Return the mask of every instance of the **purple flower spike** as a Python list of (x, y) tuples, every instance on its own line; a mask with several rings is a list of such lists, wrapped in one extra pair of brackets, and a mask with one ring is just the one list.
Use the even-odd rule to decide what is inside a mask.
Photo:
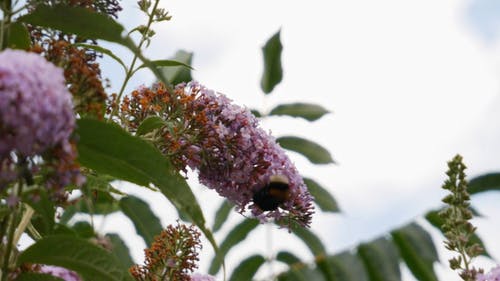
[[(195, 82), (182, 86), (186, 95), (195, 95), (196, 97), (193, 102), (195, 108), (204, 108), (204, 113), (207, 118), (204, 129), (205, 137), (199, 139), (199, 145), (203, 151), (201, 164), (195, 168), (199, 170), (199, 181), (208, 187), (216, 190), (220, 194), (236, 204), (243, 211), (248, 204), (254, 216), (264, 221), (271, 217), (278, 220), (291, 219), (304, 226), (309, 225), (313, 211), (312, 198), (297, 170), (284, 151), (276, 142), (275, 138), (258, 126), (259, 122), (249, 110), (234, 104), (226, 96), (214, 92)], [(284, 202), (272, 210), (265, 210), (254, 201), (254, 195), (269, 184), (272, 177), (277, 175), (284, 177), (288, 180), (288, 186), (281, 198)], [(273, 196), (270, 192), (267, 196)]]
[[(133, 133), (145, 119), (151, 116), (162, 117), (167, 125), (156, 131), (149, 134), (148, 139), (152, 140), (159, 149), (172, 160), (177, 169), (185, 172), (188, 167), (199, 172), (199, 181), (237, 205), (242, 214), (247, 208), (263, 222), (273, 218), (283, 225), (288, 225), (292, 222), (296, 222), (303, 226), (309, 226), (313, 212), (312, 198), (297, 170), (284, 151), (276, 142), (275, 138), (261, 128), (257, 119), (248, 109), (235, 104), (225, 96), (208, 89), (196, 82), (178, 85), (173, 92), (158, 84), (150, 88), (142, 87), (132, 93), (131, 98), (127, 98), (121, 103), (122, 123)], [(286, 179), (286, 183), (279, 184), (272, 190), (269, 184), (276, 175)]]

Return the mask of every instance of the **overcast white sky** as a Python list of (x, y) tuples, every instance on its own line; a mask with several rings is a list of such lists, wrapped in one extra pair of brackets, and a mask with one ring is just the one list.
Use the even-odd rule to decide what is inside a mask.
[[(272, 130), (274, 135), (294, 134), (312, 138), (329, 149), (339, 164), (318, 167), (310, 164), (299, 155), (290, 154), (302, 173), (316, 179), (334, 194), (343, 211), (340, 215), (317, 215), (311, 228), (320, 235), (331, 253), (336, 252), (374, 238), (397, 226), (407, 223), (431, 208), (437, 207), (445, 193), (440, 189), (448, 162), (457, 152), (463, 155), (471, 176), (500, 169), (500, 94), (500, 46), (498, 42), (500, 7), (495, 0), (429, 0), (411, 1), (389, 0), (313, 1), (258, 0), (250, 1), (218, 0), (171, 0), (160, 3), (173, 15), (171, 22), (156, 26), (157, 35), (147, 53), (149, 58), (162, 59), (171, 57), (179, 48), (194, 52), (194, 77), (203, 84), (227, 95), (239, 104), (266, 110), (281, 102), (303, 101), (319, 103), (334, 112), (314, 124), (294, 119), (266, 120), (264, 127)], [(258, 86), (262, 69), (261, 45), (281, 27), (282, 32), (284, 79), (271, 96), (264, 98)], [(474, 197), (473, 204), (489, 218), (478, 220), (480, 235), (495, 258), (500, 261), (498, 192)], [(239, 256), (256, 251), (265, 251), (264, 237), (271, 232), (274, 250), (295, 241), (287, 232), (262, 226), (238, 252), (230, 252), (228, 265), (235, 265)], [(141, 22), (134, 1), (125, 1), (120, 20), (130, 29)], [(151, 201), (166, 224), (176, 221), (165, 201), (156, 198)], [(119, 68), (104, 62), (104, 73), (117, 88), (122, 80)], [(144, 70), (130, 83), (130, 90), (143, 83), (148, 85), (154, 78)], [(216, 200), (215, 192), (196, 187), (197, 196), (205, 202)], [(204, 249), (201, 271), (206, 270), (211, 251), (208, 243)], [(446, 261), (439, 271), (444, 280), (458, 279), (446, 269)], [(293, 251), (305, 257), (311, 256), (298, 241)], [(141, 258), (143, 245), (134, 244), (134, 255)], [(204, 204), (210, 224), (214, 207)], [(481, 265), (488, 267), (493, 264), (481, 259)], [(238, 221), (234, 213), (230, 221)], [(130, 55), (119, 51), (124, 58)], [(435, 241), (442, 239), (435, 234)]]

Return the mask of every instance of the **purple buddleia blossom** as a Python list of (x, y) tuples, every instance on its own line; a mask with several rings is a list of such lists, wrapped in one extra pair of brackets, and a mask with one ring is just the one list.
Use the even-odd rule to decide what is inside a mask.
[(196, 273), (190, 276), (192, 281), (216, 281), (216, 278), (213, 276), (209, 275), (205, 275), (197, 273)]
[(65, 145), (75, 126), (75, 122), (72, 107), (71, 96), (65, 85), (62, 69), (56, 67), (37, 54), (16, 50), (4, 50), (0, 55), (0, 157), (8, 154), (13, 151), (24, 157), (31, 156), (42, 153), (47, 149), (59, 144)]
[(0, 191), (6, 187), (8, 183), (19, 177), (24, 178), (29, 185), (30, 178), (37, 173), (43, 173), (46, 186), (54, 191), (57, 198), (64, 193), (62, 188), (71, 183), (81, 184), (83, 180), (76, 163), (76, 148), (70, 137), (75, 126), (75, 119), (72, 107), (71, 95), (66, 87), (63, 71), (37, 54), (18, 50), (7, 49), (0, 53)]
[(49, 274), (53, 276), (58, 277), (66, 281), (83, 281), (78, 275), (78, 274), (73, 271), (67, 269), (62, 267), (47, 265), (42, 265), (39, 272)]
[[(313, 211), (312, 198), (296, 168), (272, 135), (261, 128), (257, 119), (248, 109), (235, 104), (225, 96), (208, 89), (196, 82), (191, 82), (186, 85), (180, 85), (186, 95), (195, 95), (194, 108), (204, 108), (203, 112), (207, 118), (203, 129), (204, 135), (195, 145), (200, 148), (200, 153), (191, 155), (195, 158), (191, 162), (200, 162), (198, 166), (190, 167), (199, 170), (199, 181), (210, 188), (214, 189), (220, 194), (236, 204), (243, 211), (248, 205), (254, 215), (264, 221), (271, 217), (278, 220), (291, 219), (304, 226), (309, 224)], [(280, 175), (286, 177), (289, 182), (289, 197), (275, 210), (265, 212), (252, 202), (254, 194), (264, 187), (273, 175)]]
[(476, 277), (476, 281), (500, 281), (500, 266), (498, 266), (494, 268), (490, 270), (491, 271), (485, 274), (478, 273)]
[[(309, 225), (313, 211), (312, 198), (296, 168), (272, 135), (261, 128), (257, 119), (248, 109), (234, 104), (228, 97), (208, 89), (196, 82), (177, 85), (174, 91), (167, 89), (161, 84), (156, 84), (152, 88), (142, 87), (132, 93), (131, 98), (126, 98), (121, 105), (121, 122), (132, 132), (136, 131), (142, 121), (151, 116), (156, 116), (164, 119), (166, 125), (148, 136), (163, 153), (168, 155), (177, 169), (185, 172), (187, 167), (198, 172), (200, 182), (209, 188), (216, 190), (219, 194), (235, 204), (242, 213), (249, 209), (253, 215), (263, 221), (274, 218), (283, 225), (288, 225), (292, 222), (296, 222), (303, 226)], [(262, 208), (253, 201), (256, 194), (268, 185), (272, 177), (278, 175), (288, 179), (289, 188), (275, 207)]]

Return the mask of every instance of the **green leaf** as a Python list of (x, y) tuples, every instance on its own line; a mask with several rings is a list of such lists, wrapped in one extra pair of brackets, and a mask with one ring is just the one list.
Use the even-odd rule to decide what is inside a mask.
[(45, 274), (29, 272), (24, 272), (26, 273), (23, 273), (16, 278), (15, 281), (65, 281), (64, 279), (50, 275), (51, 274)]
[[(433, 210), (426, 213), (425, 217), (429, 223), (439, 230), (444, 236), (444, 233), (441, 227), (444, 223), (444, 221), (439, 215), (440, 210)], [(471, 246), (472, 244), (476, 244), (480, 245), (483, 249), (484, 251), (480, 254), (490, 258), (491, 258), (491, 256), (488, 252), (485, 245), (484, 244), (480, 237), (475, 233), (473, 233), (469, 239), (469, 244), (468, 242), (467, 246)], [(474, 214), (474, 209), (472, 209), (472, 210)]]
[(259, 118), (263, 116), (263, 114), (259, 111), (256, 109), (251, 109), (251, 113), (257, 118)]
[[(194, 70), (190, 65), (179, 61), (173, 60), (154, 60), (150, 62), (153, 63), (157, 68), (172, 67), (182, 67), (186, 69), (193, 70)], [(142, 64), (142, 65), (136, 68), (133, 72), (134, 73), (139, 70), (148, 66), (146, 64)]]
[(357, 255), (355, 255), (348, 251), (347, 251), (328, 257), (329, 261), (335, 276), (334, 281), (368, 281), (369, 279), (362, 261)]
[(162, 127), (166, 125), (166, 123), (161, 117), (155, 116), (150, 116), (143, 120), (141, 124), (138, 126), (136, 134), (139, 136), (144, 135), (154, 130)]
[(78, 237), (78, 235), (75, 230), (71, 228), (67, 225), (59, 223), (55, 224), (54, 235), (62, 235), (69, 236)]
[(30, 36), (28, 31), (25, 25), (19, 22), (14, 22), (10, 24), (10, 31), (8, 39), (8, 47), (14, 49), (21, 49), (25, 50), (29, 48), (31, 44)]
[(423, 281), (436, 281), (438, 280), (433, 267), (433, 263), (438, 260), (437, 252), (431, 237), (429, 233), (416, 223), (412, 223), (391, 232), (392, 237), (395, 244), (398, 247), (400, 254), (408, 267), (417, 279)]
[(212, 229), (213, 232), (217, 232), (222, 226), (227, 219), (230, 213), (234, 206), (234, 204), (227, 200), (224, 200), (216, 212), (214, 222)]
[(266, 43), (262, 49), (263, 53), (264, 63), (264, 69), (263, 74), (261, 80), (261, 89), (267, 94), (271, 93), (275, 86), (280, 83), (283, 77), (283, 74), (281, 62), (281, 54), (283, 48), (280, 39), (280, 34), (281, 30), (280, 30), (272, 36)]
[(302, 263), (302, 261), (295, 255), (289, 252), (284, 251), (280, 251), (276, 256), (276, 260), (288, 264), (288, 265), (292, 265), (298, 263)]
[(306, 184), (309, 191), (314, 198), (314, 202), (319, 206), (322, 211), (327, 212), (338, 212), (340, 211), (336, 201), (330, 193), (324, 188), (312, 179), (308, 178), (303, 178), (305, 184)]
[(171, 60), (184, 64), (181, 66), (177, 66), (160, 69), (164, 74), (169, 82), (173, 85), (176, 85), (183, 82), (189, 82), (193, 80), (191, 72), (191, 67), (187, 68), (184, 66), (189, 66), (192, 64), (193, 52), (187, 52), (183, 50), (178, 50)]
[(319, 105), (307, 103), (293, 103), (291, 104), (283, 104), (278, 106), (271, 110), (270, 115), (285, 115), (295, 117), (300, 117), (305, 119), (309, 121), (314, 121), (320, 118), (326, 114), (330, 112)]
[(76, 43), (73, 45), (80, 47), (93, 50), (107, 55), (113, 59), (117, 62), (123, 67), (125, 72), (127, 72), (127, 67), (121, 59), (117, 56), (110, 50), (100, 46), (96, 45), (87, 44), (83, 43)]
[(35, 212), (31, 220), (33, 225), (39, 233), (43, 236), (47, 235), (52, 234), (54, 229), (55, 211), (55, 207), (52, 201), (48, 197), (47, 192), (42, 189), (37, 191), (39, 198), (38, 200), (25, 200), (31, 207)]
[(171, 164), (155, 147), (138, 137), (133, 137), (115, 124), (105, 123), (90, 119), (79, 119), (77, 123), (77, 133), (80, 138), (78, 144), (79, 160), (81, 164), (100, 173), (105, 174), (143, 186), (147, 186), (151, 183), (158, 187), (164, 196), (169, 199), (176, 208), (190, 217), (192, 222), (197, 225), (217, 251), (217, 246), (212, 233), (206, 228), (203, 214), (195, 196), (183, 177), (173, 169)]
[(231, 230), (220, 245), (219, 252), (212, 260), (209, 270), (209, 274), (214, 275), (219, 271), (225, 256), (231, 249), (234, 246), (244, 240), (251, 231), (256, 228), (259, 223), (259, 221), (255, 219), (246, 219)]
[(78, 222), (77, 222), (71, 227), (77, 234), (80, 238), (86, 238), (86, 239), (95, 237), (95, 233), (93, 228), (91, 224), (89, 222), (85, 221), (80, 221)]
[(92, 190), (91, 192), (79, 201), (76, 207), (79, 212), (94, 214), (105, 215), (110, 214), (119, 210), (118, 203), (116, 199), (112, 196), (111, 196), (109, 192), (105, 192), (98, 190)]
[(307, 228), (295, 225), (291, 229), (292, 233), (296, 235), (297, 237), (301, 239), (315, 257), (316, 264), (323, 274), (326, 280), (334, 280), (334, 274), (329, 263), (329, 261), (326, 257), (326, 249), (323, 244), (321, 240), (311, 231)]
[(474, 194), (487, 191), (500, 191), (500, 173), (489, 173), (474, 178), (469, 181), (468, 190), (471, 195)]
[(123, 212), (133, 223), (137, 233), (143, 238), (147, 246), (151, 246), (155, 236), (160, 234), (163, 229), (159, 218), (155, 215), (146, 202), (134, 196), (128, 196), (121, 199), (119, 204)]
[(391, 241), (390, 241), (385, 238), (380, 238), (368, 243), (360, 244), (358, 247), (358, 255), (361, 259), (370, 278), (370, 281), (401, 281), (401, 275), (399, 265), (399, 256), (396, 249)]
[(255, 274), (262, 264), (264, 264), (265, 260), (264, 256), (258, 255), (254, 255), (247, 258), (241, 262), (240, 263), (234, 270), (229, 279), (229, 281), (231, 281), (252, 280)]
[(60, 4), (52, 6), (39, 5), (31, 12), (19, 18), (18, 21), (27, 23), (42, 27), (50, 28), (62, 31), (69, 34), (75, 34), (82, 37), (90, 39), (100, 39), (123, 44), (124, 40), (122, 36), (124, 29), (121, 25), (108, 16), (100, 13), (94, 12), (88, 9), (80, 7), (73, 7)]
[(80, 163), (87, 167), (106, 174), (144, 186), (148, 186), (152, 182), (150, 173), (153, 171), (158, 172), (162, 172), (164, 177), (167, 170), (172, 169), (170, 163), (150, 144), (138, 138), (134, 138), (115, 124), (100, 122), (96, 120), (88, 119), (81, 119), (77, 121), (78, 126), (77, 133), (80, 137), (78, 144), (79, 158)]
[(25, 263), (34, 263), (60, 266), (75, 271), (86, 280), (99, 281), (113, 281), (132, 280), (127, 272), (113, 255), (105, 250), (85, 240), (69, 236), (58, 235), (54, 236), (46, 236), (29, 247), (19, 255), (18, 261), (18, 265)]
[(298, 258), (298, 257), (291, 253), (286, 251), (280, 251), (276, 256), (276, 260), (280, 261), (287, 264), (291, 266), (295, 264), (299, 264), (303, 262)]
[(111, 252), (118, 259), (121, 264), (123, 268), (130, 268), (134, 263), (132, 258), (130, 255), (130, 251), (126, 244), (125, 243), (118, 234), (113, 233), (109, 233), (104, 236), (108, 238), (112, 245)]
[[(283, 273), (278, 276), (278, 281), (329, 281), (323, 276), (322, 272), (317, 269), (318, 268), (313, 269), (306, 267), (302, 267), (304, 268), (297, 269), (293, 268), (288, 271)], [(333, 279), (330, 280), (333, 281)]]
[(307, 158), (311, 163), (318, 164), (325, 164), (334, 163), (333, 159), (327, 149), (312, 141), (298, 137), (289, 136), (277, 138), (277, 142), (284, 148), (301, 154)]

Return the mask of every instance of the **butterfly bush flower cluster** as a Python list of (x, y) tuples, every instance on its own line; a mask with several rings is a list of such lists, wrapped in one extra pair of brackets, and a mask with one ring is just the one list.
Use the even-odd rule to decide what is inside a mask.
[(198, 257), (198, 250), (201, 249), (200, 233), (193, 225), (189, 226), (177, 223), (177, 225), (170, 225), (155, 237), (151, 247), (145, 250), (145, 265), (135, 265), (130, 268), (130, 272), (136, 281), (150, 281), (173, 280), (179, 281), (202, 280), (211, 280), (209, 279), (201, 279), (200, 274), (189, 275), (197, 267)]
[[(248, 207), (254, 215), (263, 221), (273, 218), (285, 225), (293, 221), (303, 226), (309, 225), (313, 211), (312, 198), (297, 170), (284, 151), (276, 142), (275, 138), (261, 128), (258, 121), (249, 110), (235, 104), (225, 96), (208, 89), (196, 82), (176, 86), (175, 90), (169, 91), (161, 83), (149, 88), (143, 87), (133, 92), (130, 98), (126, 98), (121, 105), (122, 118), (121, 122), (133, 133), (144, 120), (153, 116), (159, 117), (165, 123), (161, 128), (145, 136), (151, 139), (165, 155), (169, 156), (179, 170), (186, 171), (187, 167), (198, 171), (200, 182), (236, 204), (242, 213)], [(266, 212), (260, 209), (252, 200), (254, 194), (267, 185), (274, 174), (288, 177), (290, 194), (279, 208)]]
[(66, 88), (62, 70), (56, 67), (38, 55), (18, 50), (4, 50), (0, 55), (0, 193), (4, 190), (6, 185), (17, 178), (24, 177), (29, 184), (33, 175), (43, 175), (47, 186), (57, 195), (63, 194), (62, 188), (68, 184), (82, 181), (78, 167), (75, 163), (76, 151), (74, 144), (71, 140), (71, 135), (75, 125), (75, 121), (72, 107), (71, 96)]

